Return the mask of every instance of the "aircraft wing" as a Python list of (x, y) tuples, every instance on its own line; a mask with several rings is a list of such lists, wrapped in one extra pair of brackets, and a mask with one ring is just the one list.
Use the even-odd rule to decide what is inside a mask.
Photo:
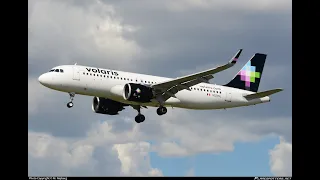
[(175, 78), (175, 79), (151, 85), (151, 87), (155, 89), (156, 95), (156, 96), (161, 95), (162, 95), (163, 101), (165, 101), (171, 97), (175, 97), (174, 94), (184, 89), (190, 90), (189, 87), (190, 87), (203, 82), (209, 82), (209, 80), (213, 78), (212, 74), (215, 74), (222, 71), (227, 69), (235, 65), (242, 51), (242, 49), (240, 49), (231, 60), (227, 63), (223, 65), (197, 73), (181, 77)]

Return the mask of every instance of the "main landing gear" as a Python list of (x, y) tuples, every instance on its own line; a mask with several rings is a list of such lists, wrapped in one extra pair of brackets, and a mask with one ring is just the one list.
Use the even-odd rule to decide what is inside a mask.
[[(135, 118), (136, 123), (140, 123), (145, 121), (145, 116), (141, 114), (141, 106), (131, 106), (138, 111), (138, 114)], [(160, 106), (157, 110), (157, 114), (159, 115), (163, 115), (167, 113), (167, 108), (163, 106)]]
[(160, 117), (160, 115), (163, 115), (167, 113), (167, 108), (163, 106), (161, 106), (157, 109), (157, 113)]
[(138, 112), (138, 114), (135, 118), (136, 123), (140, 123), (145, 121), (145, 117), (142, 113), (141, 115), (141, 106), (138, 106), (133, 108), (136, 109)]
[[(138, 111), (138, 114), (135, 118), (136, 123), (140, 123), (145, 121), (145, 117), (142, 113), (141, 115), (141, 106), (131, 106)], [(159, 115), (163, 115), (167, 113), (167, 108), (163, 106), (160, 106), (157, 110), (157, 114)]]
[(75, 93), (69, 93), (70, 98), (70, 102), (67, 103), (67, 107), (69, 108), (73, 107), (73, 99), (75, 95)]

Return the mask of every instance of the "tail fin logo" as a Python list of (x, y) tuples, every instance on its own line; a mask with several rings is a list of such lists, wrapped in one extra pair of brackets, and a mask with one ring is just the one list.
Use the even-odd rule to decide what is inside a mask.
[(251, 66), (251, 61), (248, 61), (246, 65), (240, 70), (242, 71), (239, 71), (238, 75), (240, 75), (240, 79), (245, 82), (245, 87), (248, 89), (250, 89), (250, 85), (251, 83), (255, 83), (256, 78), (260, 78), (260, 72), (256, 72), (256, 68), (255, 66)]
[(266, 54), (256, 53), (243, 67), (230, 82), (225, 85), (225, 86), (255, 92), (259, 91), (258, 90), (261, 79), (264, 66), (267, 55)]

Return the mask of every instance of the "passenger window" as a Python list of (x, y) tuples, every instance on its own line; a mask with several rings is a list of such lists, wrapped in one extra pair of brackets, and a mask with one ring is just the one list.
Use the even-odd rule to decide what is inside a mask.
[(105, 74), (104, 77), (105, 79)]
[(56, 69), (55, 72), (59, 72), (59, 69)]
[(95, 77), (95, 74), (94, 75)]
[(84, 71), (83, 74), (84, 75), (85, 75)]

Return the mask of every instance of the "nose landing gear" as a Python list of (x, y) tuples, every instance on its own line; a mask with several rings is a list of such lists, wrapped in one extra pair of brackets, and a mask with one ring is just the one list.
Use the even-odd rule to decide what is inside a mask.
[(73, 107), (73, 102), (68, 102), (67, 105), (68, 109), (69, 108)]
[(76, 94), (72, 92), (70, 93), (69, 94), (70, 98), (70, 102), (67, 103), (67, 107), (69, 108), (73, 107), (73, 99), (75, 95)]

